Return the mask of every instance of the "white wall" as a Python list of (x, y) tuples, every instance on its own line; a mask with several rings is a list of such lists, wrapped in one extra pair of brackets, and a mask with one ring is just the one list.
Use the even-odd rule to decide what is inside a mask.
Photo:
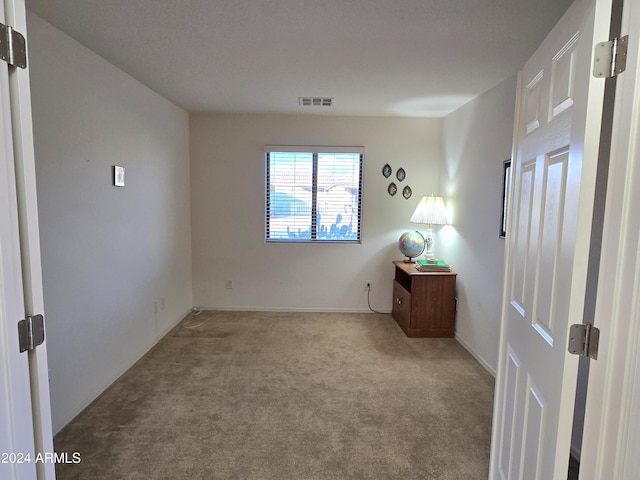
[(440, 190), (451, 213), (453, 226), (444, 227), (438, 234), (437, 255), (447, 260), (457, 271), (458, 307), (455, 336), (495, 375), (497, 362), (501, 309), (505, 240), (499, 238), (502, 201), (502, 175), (503, 161), (511, 158), (511, 152), (516, 90), (516, 77), (505, 81), (444, 118), (444, 138), (445, 160), (441, 170)]
[[(30, 66), (45, 305), (50, 373), (53, 426), (56, 432), (89, 403), (130, 366), (187, 313), (192, 304), (191, 287), (188, 114), (167, 101), (34, 15), (28, 14)], [(126, 166), (126, 188), (112, 187), (112, 165)]]
[[(396, 246), (401, 232), (417, 227), (408, 221), (421, 196), (437, 189), (439, 165), (442, 161), (442, 119), (309, 116), (305, 115), (193, 114), (191, 118), (191, 161), (192, 233), (194, 305), (219, 309), (252, 309), (338, 311), (368, 311), (364, 283), (367, 279), (372, 282), (371, 302), (374, 309), (391, 311), (393, 272), (392, 260), (403, 259)], [(265, 163), (263, 149), (264, 144), (366, 146), (363, 199), (362, 245), (266, 244), (264, 240), (265, 190)], [(407, 172), (407, 179), (401, 183), (394, 179), (400, 187), (409, 184), (414, 193), (408, 201), (399, 193), (392, 197), (387, 194), (389, 180), (380, 173), (387, 162), (397, 171), (402, 166)], [(225, 280), (234, 280), (234, 289), (225, 289)]]

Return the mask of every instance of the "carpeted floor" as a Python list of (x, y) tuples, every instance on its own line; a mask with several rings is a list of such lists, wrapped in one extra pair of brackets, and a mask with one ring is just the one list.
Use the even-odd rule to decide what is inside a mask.
[(338, 480), (487, 479), (488, 471), (494, 380), (454, 339), (408, 339), (389, 315), (321, 313), (205, 312), (182, 322), (197, 328), (176, 328), (55, 437), (56, 452), (80, 452), (81, 463), (57, 465), (57, 479), (99, 480), (136, 479)]

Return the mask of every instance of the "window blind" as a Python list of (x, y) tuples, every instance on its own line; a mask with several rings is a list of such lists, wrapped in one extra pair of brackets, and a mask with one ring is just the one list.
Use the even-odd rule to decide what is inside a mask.
[(266, 179), (265, 238), (267, 242), (336, 242), (361, 243), (362, 194), (364, 153), (361, 147), (342, 147), (337, 152), (335, 148), (321, 147), (288, 147), (271, 150), (272, 147), (266, 150)]

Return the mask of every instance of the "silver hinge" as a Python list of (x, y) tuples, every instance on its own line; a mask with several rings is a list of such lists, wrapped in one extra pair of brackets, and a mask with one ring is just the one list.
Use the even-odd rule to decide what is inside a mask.
[(593, 75), (598, 78), (608, 78), (617, 76), (626, 69), (627, 48), (628, 42), (628, 35), (623, 37), (614, 39), (610, 41), (598, 43), (594, 49), (594, 58)]
[(26, 68), (27, 59), (26, 50), (26, 42), (24, 36), (11, 27), (0, 23), (0, 58), (12, 66), (22, 68)]
[(573, 354), (588, 357), (597, 360), (600, 330), (589, 322), (585, 324), (573, 324), (570, 328), (568, 351)]
[(44, 317), (40, 313), (39, 315), (29, 316), (24, 320), (20, 320), (18, 324), (19, 343), (20, 353), (28, 350), (34, 350), (36, 347), (44, 342)]

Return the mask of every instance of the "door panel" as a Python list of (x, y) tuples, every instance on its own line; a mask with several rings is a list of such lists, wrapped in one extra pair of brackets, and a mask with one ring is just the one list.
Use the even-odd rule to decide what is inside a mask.
[(500, 478), (517, 478), (517, 470), (520, 464), (520, 459), (522, 436), (513, 436), (514, 432), (523, 430), (521, 411), (517, 408), (521, 403), (517, 397), (517, 393), (521, 391), (520, 385), (524, 379), (523, 372), (520, 368), (520, 362), (516, 354), (512, 350), (507, 357), (507, 364), (505, 368), (505, 376), (507, 380), (504, 392), (503, 404), (505, 409), (502, 419), (501, 431), (509, 433), (501, 438), (499, 457), (499, 466)]
[(546, 156), (545, 163), (544, 179), (542, 183), (543, 194), (542, 195), (539, 248), (536, 285), (537, 286), (535, 315), (533, 319), (533, 327), (552, 347), (558, 332), (553, 331), (557, 323), (553, 307), (558, 287), (555, 282), (558, 276), (559, 248), (562, 241), (562, 226), (564, 222), (564, 209), (566, 189), (566, 177), (568, 158), (568, 150), (563, 150), (559, 153)]
[(575, 71), (577, 59), (576, 48), (577, 42), (580, 34), (576, 34), (553, 58), (551, 69), (551, 116), (555, 117), (573, 105)]
[(528, 261), (529, 256), (528, 253), (533, 225), (532, 218), (533, 195), (535, 183), (536, 165), (534, 160), (522, 164), (521, 168), (518, 174), (518, 190), (521, 192), (517, 199), (515, 222), (514, 220), (515, 230), (512, 235), (515, 239), (515, 255), (525, 260), (515, 264), (512, 279), (512, 305), (523, 317), (525, 314), (525, 306), (527, 303), (527, 295), (526, 284)]
[(524, 455), (521, 473), (526, 478), (535, 478), (533, 474), (538, 471), (538, 467), (540, 462), (539, 458), (543, 440), (542, 429), (544, 424), (543, 417), (546, 412), (546, 403), (543, 398), (541, 393), (533, 382), (533, 378), (529, 377), (525, 410), (526, 410), (524, 435), (525, 441), (523, 451)]
[(543, 76), (543, 72), (539, 72), (538, 75), (533, 78), (526, 88), (525, 95), (526, 101), (525, 99), (526, 107), (525, 112), (526, 130), (528, 134), (536, 130), (540, 125), (541, 88), (541, 83)]

